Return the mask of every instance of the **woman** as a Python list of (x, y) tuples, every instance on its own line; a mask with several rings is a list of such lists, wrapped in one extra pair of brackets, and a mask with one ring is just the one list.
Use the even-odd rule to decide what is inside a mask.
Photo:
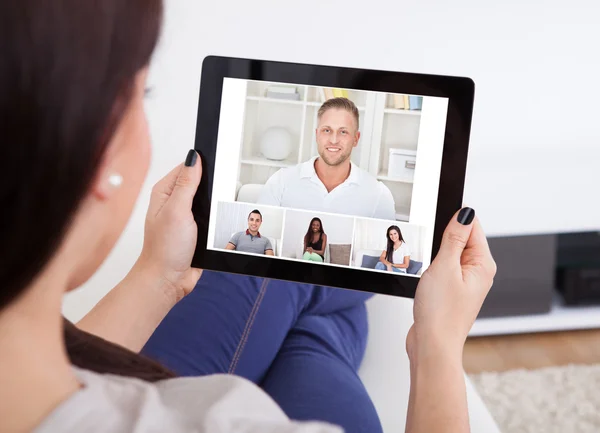
[[(147, 213), (143, 249), (131, 272), (75, 326), (61, 319), (62, 295), (86, 282), (103, 262), (126, 225), (148, 169), (150, 145), (143, 105), (147, 67), (159, 33), (162, 5), (159, 0), (106, 0), (102, 2), (9, 0), (0, 6), (0, 170), (3, 176), (0, 188), (0, 281), (0, 431), (89, 431), (249, 432), (277, 431), (313, 433), (341, 432), (334, 424), (345, 425), (346, 431), (374, 431), (360, 412), (373, 413), (355, 372), (364, 350), (362, 338), (343, 340), (344, 333), (364, 329), (364, 299), (345, 295), (353, 291), (329, 291), (305, 285), (269, 288), (270, 281), (210, 273), (190, 267), (198, 230), (190, 209), (202, 175), (200, 158), (191, 150), (185, 160), (154, 187)], [(420, 281), (415, 304), (415, 323), (406, 340), (413, 378), (407, 428), (409, 432), (468, 431), (468, 420), (460, 353), (469, 329), (491, 285), (495, 267), (480, 226), (471, 209), (464, 209), (450, 221), (438, 255)], [(281, 329), (263, 322), (265, 351), (255, 346), (249, 357), (260, 356), (279, 345), (273, 359), (256, 371), (238, 373), (240, 365), (253, 366), (239, 349), (232, 356), (229, 370), (222, 371), (223, 352), (209, 353), (206, 369), (232, 374), (193, 375), (198, 346), (187, 346), (181, 341), (197, 343), (196, 330), (211, 336), (213, 324), (241, 325), (246, 345), (256, 322), (274, 317)], [(254, 301), (250, 321), (240, 322), (230, 315), (235, 303), (244, 305), (250, 287), (260, 299), (272, 299), (265, 309)], [(220, 334), (212, 331), (215, 349), (230, 350), (232, 334)], [(141, 355), (140, 351), (172, 360), (175, 369)], [(200, 306), (211, 312), (211, 321), (201, 322), (203, 313), (191, 308)], [(161, 338), (161, 331), (178, 324), (168, 342)], [(243, 290), (216, 289), (213, 283), (236, 285)], [(171, 352), (158, 350), (161, 342), (179, 348)], [(326, 421), (305, 423), (289, 420), (293, 418)], [(271, 345), (270, 335), (284, 336)], [(306, 357), (306, 347), (312, 348), (314, 355)], [(255, 375), (255, 383), (241, 377)]]
[(387, 243), (387, 249), (381, 253), (380, 260), (376, 265), (375, 269), (392, 272), (402, 273), (406, 273), (410, 263), (410, 257), (411, 253), (409, 248), (403, 238), (400, 228), (395, 225), (388, 227), (386, 235)]
[(303, 252), (304, 250), (303, 259), (306, 260), (320, 262), (324, 262), (327, 242), (327, 236), (324, 231), (322, 223), (318, 217), (314, 217), (310, 223), (307, 232), (304, 237), (303, 246), (304, 244)]

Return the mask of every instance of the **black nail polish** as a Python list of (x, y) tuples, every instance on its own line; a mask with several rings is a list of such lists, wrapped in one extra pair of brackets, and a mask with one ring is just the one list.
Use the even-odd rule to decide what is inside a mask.
[(475, 216), (475, 212), (473, 208), (466, 207), (460, 210), (457, 218), (458, 222), (464, 225), (470, 225), (473, 220)]
[(194, 149), (190, 149), (188, 153), (185, 162), (185, 166), (189, 166), (187, 167), (193, 166), (195, 165), (197, 158), (197, 154), (195, 150)]

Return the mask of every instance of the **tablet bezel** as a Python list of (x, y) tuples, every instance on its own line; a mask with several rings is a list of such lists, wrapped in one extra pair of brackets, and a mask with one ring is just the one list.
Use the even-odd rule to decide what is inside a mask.
[(300, 85), (319, 86), (449, 98), (433, 239), (431, 261), (437, 255), (444, 230), (450, 219), (462, 204), (474, 99), (474, 83), (470, 78), (344, 67), (283, 62), (279, 61), (213, 56), (209, 56), (204, 59), (202, 68), (194, 148), (202, 157), (203, 171), (202, 180), (194, 200), (193, 211), (198, 227), (198, 240), (192, 266), (209, 270), (300, 282), (323, 286), (337, 287), (403, 297), (413, 298), (420, 278), (384, 272), (373, 272), (351, 267), (347, 268), (297, 261), (211, 250), (207, 250), (207, 244), (222, 92), (224, 78), (293, 83)]

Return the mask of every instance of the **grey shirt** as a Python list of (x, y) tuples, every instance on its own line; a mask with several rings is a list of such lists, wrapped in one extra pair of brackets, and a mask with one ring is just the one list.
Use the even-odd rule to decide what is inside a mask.
[(236, 246), (235, 250), (245, 252), (260, 254), (265, 254), (267, 250), (273, 250), (270, 240), (267, 237), (260, 235), (260, 231), (256, 236), (251, 235), (247, 229), (246, 231), (235, 233), (228, 242)]
[(153, 384), (141, 380), (110, 375), (103, 375), (75, 368), (75, 372), (82, 385), (81, 389), (61, 404), (35, 429), (34, 433), (75, 432), (94, 433), (98, 432), (127, 433), (133, 432), (140, 433), (158, 432), (185, 433), (343, 433), (341, 428), (325, 423), (291, 421), (268, 395), (250, 381), (233, 375), (213, 375), (202, 377), (187, 377), (163, 380)]

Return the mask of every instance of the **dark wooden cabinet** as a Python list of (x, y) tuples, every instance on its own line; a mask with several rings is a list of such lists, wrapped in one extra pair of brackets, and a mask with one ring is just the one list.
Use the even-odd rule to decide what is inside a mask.
[(512, 236), (506, 237), (489, 237), (488, 241), (493, 256), (497, 264), (497, 271), (493, 286), (481, 310), (479, 318), (538, 314), (549, 313), (555, 292), (554, 283), (557, 237), (553, 234), (549, 235)]

